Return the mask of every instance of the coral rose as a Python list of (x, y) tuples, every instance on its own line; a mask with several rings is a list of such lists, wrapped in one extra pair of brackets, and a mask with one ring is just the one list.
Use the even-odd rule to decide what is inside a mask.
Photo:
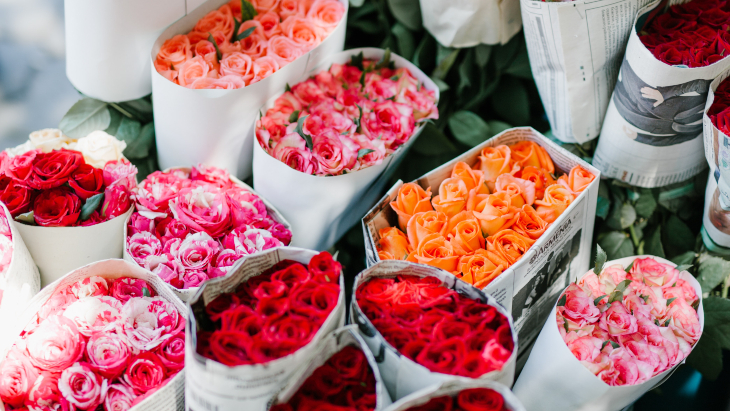
[(466, 185), (463, 180), (456, 178), (449, 178), (444, 180), (443, 180), (439, 187), (439, 194), (432, 199), (432, 203), (435, 210), (444, 213), (448, 217), (452, 217), (466, 209), (469, 192)]
[(448, 224), (448, 217), (443, 213), (435, 211), (428, 211), (414, 214), (408, 223), (406, 232), (408, 237), (409, 242), (412, 247), (417, 248), (423, 238), (431, 234), (437, 233), (441, 234)]
[(467, 209), (473, 212), (474, 216), (479, 220), (482, 230), (485, 236), (490, 236), (495, 234), (500, 231), (511, 227), (518, 217), (519, 209), (511, 205), (511, 199), (508, 193), (503, 192), (487, 195), (471, 195)]
[(481, 152), (479, 158), (479, 167), (483, 174), (484, 178), (492, 192), (494, 189), (494, 184), (499, 176), (513, 171), (513, 162), (510, 148), (505, 145), (501, 145), (494, 147), (485, 147)]
[(494, 253), (483, 249), (475, 251), (473, 255), (467, 255), (460, 258), (458, 266), (458, 270), (460, 273), (460, 278), (466, 282), (472, 284), (478, 288), (483, 288), (500, 275), (509, 265), (506, 261)]
[(514, 177), (510, 174), (502, 174), (497, 179), (495, 185), (495, 192), (505, 192), (509, 194), (511, 198), (512, 205), (519, 208), (526, 204), (531, 205), (535, 202), (536, 196), (535, 183), (530, 181)]
[(453, 273), (457, 271), (457, 267), (459, 256), (455, 254), (452, 246), (442, 235), (434, 233), (424, 237), (416, 249), (408, 257), (407, 261), (430, 265)]
[(536, 240), (546, 231), (550, 224), (544, 221), (530, 205), (525, 204), (522, 207), (517, 219), (511, 228), (518, 233), (531, 239)]
[(433, 210), (431, 203), (431, 191), (430, 187), (425, 190), (418, 183), (405, 183), (400, 187), (396, 200), (390, 203), (391, 208), (398, 214), (398, 222), (401, 230), (406, 230), (409, 221), (414, 214)]
[(457, 162), (452, 169), (451, 178), (456, 178), (462, 180), (465, 184), (469, 192), (476, 188), (476, 194), (489, 194), (489, 188), (486, 184), (483, 173), (479, 170), (474, 170), (467, 164), (463, 162)]
[(548, 187), (545, 191), (543, 199), (535, 201), (537, 214), (546, 222), (551, 223), (555, 221), (567, 208), (574, 199), (574, 197), (570, 190), (559, 184), (555, 184)]
[(522, 141), (510, 146), (513, 161), (522, 168), (529, 166), (545, 169), (549, 173), (554, 173), (555, 169), (552, 160), (545, 149), (535, 142), (529, 141)]
[(580, 166), (577, 165), (573, 167), (568, 175), (563, 175), (558, 179), (558, 183), (566, 187), (577, 197), (579, 193), (586, 189), (595, 178), (595, 176), (587, 170)]
[(396, 259), (405, 260), (412, 251), (412, 247), (408, 244), (408, 239), (402, 231), (394, 227), (388, 227), (380, 230), (379, 250), (390, 256), (388, 259)]
[(510, 229), (506, 229), (501, 231), (494, 235), (487, 238), (487, 250), (493, 252), (502, 258), (510, 264), (513, 264), (520, 259), (535, 241), (521, 235)]

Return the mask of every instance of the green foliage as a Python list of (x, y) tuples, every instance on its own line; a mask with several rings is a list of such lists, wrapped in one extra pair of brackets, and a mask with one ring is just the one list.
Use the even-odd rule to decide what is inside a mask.
[(110, 126), (111, 120), (111, 116), (107, 103), (90, 98), (83, 98), (74, 104), (68, 111), (60, 121), (59, 128), (69, 137), (78, 139), (84, 137), (94, 130), (103, 130)]
[(687, 363), (699, 371), (706, 377), (713, 380), (716, 379), (722, 369), (722, 349), (726, 350), (730, 349), (730, 302), (727, 298), (713, 297), (703, 299), (703, 304), (705, 319), (705, 323), (703, 333), (699, 341), (687, 359)]

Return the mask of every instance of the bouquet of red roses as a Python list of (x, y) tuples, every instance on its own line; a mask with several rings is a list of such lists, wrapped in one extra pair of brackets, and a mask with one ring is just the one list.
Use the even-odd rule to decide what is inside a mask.
[(429, 387), (400, 399), (389, 408), (390, 411), (524, 411), (524, 407), (506, 386), (492, 381), (478, 380), (469, 383), (450, 381), (437, 385)]

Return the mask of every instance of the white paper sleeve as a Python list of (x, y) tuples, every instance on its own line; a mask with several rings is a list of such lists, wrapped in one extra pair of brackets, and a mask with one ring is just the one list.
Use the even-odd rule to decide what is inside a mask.
[[(274, 204), (291, 223), (297, 235), (291, 244), (301, 247), (320, 250), (328, 249), (372, 207), (397, 167), (424, 127), (423, 123), (418, 125), (410, 139), (380, 164), (342, 175), (325, 177), (305, 174), (292, 169), (280, 161), (272, 157), (255, 141), (253, 166), (254, 170), (254, 187)], [(322, 70), (327, 70), (332, 63), (345, 64), (353, 56), (362, 52), (366, 59), (381, 59), (385, 50), (373, 48), (350, 49), (330, 56), (319, 65), (309, 70), (292, 84), (302, 81)], [(405, 67), (422, 83), (426, 89), (434, 91), (437, 103), (439, 97), (438, 88), (429, 77), (407, 60), (391, 52), (391, 59), (398, 68)], [(261, 109), (262, 113), (274, 105), (275, 96)]]
[(456, 381), (460, 383), (468, 383), (476, 379), (433, 372), (399, 353), (395, 347), (388, 343), (359, 307), (355, 291), (362, 284), (373, 278), (390, 277), (397, 275), (414, 275), (420, 277), (435, 277), (441, 280), (445, 286), (468, 298), (486, 303), (494, 307), (509, 320), (514, 344), (513, 352), (501, 370), (493, 371), (483, 375), (479, 379), (496, 381), (511, 387), (514, 380), (516, 359), (518, 350), (517, 335), (511, 316), (494, 298), (438, 268), (403, 261), (390, 260), (380, 262), (362, 272), (355, 278), (350, 313), (350, 322), (357, 325), (362, 337), (374, 355), (387, 389), (392, 399), (397, 400), (431, 385), (449, 381)]
[(77, 90), (90, 97), (109, 102), (117, 102), (138, 99), (151, 93), (151, 87), (149, 50), (164, 28), (186, 14), (186, 0), (127, 0), (123, 1), (107, 0), (65, 0), (65, 13), (66, 70), (68, 78)]
[(270, 400), (299, 368), (307, 364), (316, 352), (321, 341), (330, 333), (345, 324), (345, 297), (344, 274), (340, 274), (340, 293), (338, 303), (309, 343), (290, 355), (263, 364), (245, 365), (230, 367), (197, 354), (197, 330), (201, 324), (196, 318), (194, 313), (201, 312), (208, 303), (220, 295), (235, 290), (238, 285), (258, 275), (280, 261), (288, 259), (306, 264), (318, 252), (291, 247), (269, 249), (258, 255), (239, 260), (231, 271), (225, 276), (208, 281), (203, 285), (188, 303), (188, 324), (186, 330), (186, 344), (185, 367), (187, 374), (185, 385), (186, 409), (189, 411), (264, 410)]
[[(293, 84), (313, 67), (318, 66), (326, 57), (343, 49), (344, 45), (348, 0), (340, 0), (345, 8), (345, 12), (335, 30), (316, 47), (263, 80), (240, 89), (228, 90), (194, 90), (175, 84), (162, 76), (151, 65), (156, 140), (159, 164), (162, 169), (173, 167), (180, 164), (193, 164), (204, 163), (225, 169), (244, 180), (251, 175), (252, 148), (254, 140), (252, 129), (261, 106), (274, 95), (284, 90), (287, 84)], [(226, 4), (229, 0), (208, 0), (164, 31), (156, 41), (148, 58), (154, 61), (164, 41), (176, 35), (189, 33), (198, 20), (214, 9)]]
[[(556, 311), (555, 305), (543, 327), (524, 367), (513, 389), (515, 394), (529, 411), (618, 411), (631, 404), (648, 391), (662, 383), (671, 375), (678, 365), (655, 376), (642, 384), (621, 386), (609, 386), (591, 372), (576, 359), (561, 337), (555, 317)], [(683, 271), (680, 277), (691, 284), (700, 298), (698, 312), (701, 330), (704, 326), (704, 317), (701, 288), (695, 277)], [(633, 256), (607, 262), (604, 267), (617, 264), (627, 267), (636, 259), (650, 257), (664, 264), (676, 265), (668, 260), (651, 256)]]
[(504, 400), (504, 406), (503, 410), (514, 411), (525, 411), (525, 409), (514, 394), (510, 391), (508, 387), (495, 381), (483, 380), (462, 381), (454, 380), (448, 381), (433, 385), (408, 395), (402, 398), (389, 407), (387, 411), (407, 411), (413, 407), (421, 406), (436, 397), (449, 396), (454, 397), (464, 390), (478, 388), (488, 388), (496, 391), (501, 394)]

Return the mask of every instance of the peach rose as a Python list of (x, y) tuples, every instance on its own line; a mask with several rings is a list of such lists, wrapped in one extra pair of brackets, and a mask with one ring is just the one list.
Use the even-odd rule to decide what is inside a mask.
[(452, 170), (451, 178), (458, 178), (464, 182), (468, 191), (475, 189), (477, 194), (490, 194), (489, 188), (484, 180), (483, 173), (479, 170), (473, 170), (469, 165), (464, 162), (457, 162)]
[[(272, 55), (273, 54), (267, 50), (270, 46), (269, 40), (266, 39), (265, 35), (255, 32), (244, 39), (237, 42), (240, 46), (240, 51), (252, 57), (256, 61), (261, 58), (268, 55)], [(277, 38), (282, 36), (273, 36)], [(279, 65), (283, 67), (283, 64)], [(278, 59), (275, 55), (274, 57)]]
[(577, 197), (579, 193), (586, 189), (595, 178), (595, 176), (587, 170), (580, 166), (577, 165), (573, 167), (568, 175), (563, 175), (558, 179), (558, 183), (566, 187)]
[(276, 12), (271, 11), (255, 16), (254, 19), (260, 23), (263, 30), (264, 34), (267, 39), (272, 37), (272, 36), (281, 34), (281, 29), (280, 24), (281, 20), (279, 16)]
[(306, 15), (309, 20), (316, 26), (321, 29), (327, 34), (333, 32), (344, 15), (344, 6), (339, 1), (327, 0), (315, 0)]
[(296, 58), (300, 57), (303, 53), (302, 47), (291, 38), (281, 35), (277, 36), (273, 36), (269, 41), (267, 54), (278, 59), (280, 66), (284, 65), (295, 60)]
[(227, 4), (222, 6), (218, 10), (214, 10), (210, 12), (198, 21), (192, 30), (198, 32), (215, 34), (213, 33), (220, 31), (226, 39), (230, 39), (232, 37), (234, 28), (234, 21), (232, 12), (230, 7)]
[(629, 272), (632, 280), (642, 282), (650, 287), (660, 287), (664, 288), (672, 286), (677, 282), (680, 272), (675, 268), (670, 265), (659, 262), (649, 257), (640, 259), (635, 259)]
[(555, 184), (548, 187), (545, 191), (543, 199), (535, 201), (537, 214), (545, 221), (549, 223), (554, 222), (567, 208), (574, 199), (573, 194), (567, 189), (561, 185)]
[(192, 47), (196, 46), (198, 42), (205, 40), (207, 41), (209, 37), (210, 34), (206, 32), (192, 31), (191, 32), (187, 34), (187, 36)]
[(280, 25), (283, 35), (294, 41), (305, 52), (310, 50), (320, 44), (323, 38), (323, 34), (320, 29), (313, 24), (309, 19), (296, 16), (290, 16), (280, 23)]
[(670, 320), (669, 326), (677, 337), (680, 337), (689, 343), (694, 344), (700, 338), (701, 330), (698, 314), (684, 299), (677, 299), (672, 302), (666, 318)]
[[(300, 10), (299, 0), (281, 0), (279, 4), (279, 9), (278, 13), (281, 19), (285, 19), (291, 16), (298, 14)], [(302, 16), (304, 13), (302, 10)]]
[(475, 251), (473, 255), (467, 255), (460, 258), (457, 270), (461, 273), (456, 276), (466, 282), (471, 284), (480, 289), (485, 287), (492, 281), (499, 276), (508, 265), (503, 259), (494, 253), (483, 249)]
[(395, 201), (390, 203), (391, 208), (397, 213), (399, 226), (402, 230), (406, 230), (409, 221), (414, 214), (433, 210), (431, 203), (431, 191), (430, 187), (426, 190), (416, 183), (405, 183), (399, 190)]
[(493, 252), (505, 260), (511, 265), (513, 264), (522, 257), (535, 241), (521, 235), (510, 229), (505, 229), (492, 236), (487, 238), (487, 250)]
[(484, 178), (488, 185), (491, 191), (494, 191), (494, 184), (498, 176), (505, 173), (509, 173), (513, 171), (518, 171), (514, 167), (510, 148), (505, 145), (500, 145), (495, 147), (487, 147), (482, 150), (479, 159), (479, 167), (483, 174)]
[(395, 259), (405, 260), (412, 251), (412, 247), (408, 244), (408, 239), (402, 231), (394, 227), (387, 227), (379, 231), (380, 236), (379, 245), (379, 251), (385, 252), (391, 255)]
[(546, 230), (550, 224), (544, 221), (530, 205), (525, 204), (522, 207), (517, 219), (512, 227), (513, 230), (522, 235), (534, 240), (540, 237)]
[(407, 261), (430, 265), (451, 272), (456, 272), (459, 256), (455, 254), (452, 246), (442, 235), (434, 233), (424, 237), (416, 249), (408, 256)]
[(210, 70), (218, 70), (220, 66), (217, 56), (216, 50), (214, 44), (207, 40), (202, 40), (197, 43), (194, 48), (196, 56), (201, 56), (208, 63)]
[(231, 75), (218, 78), (205, 77), (196, 79), (189, 88), (196, 89), (235, 89), (242, 88), (246, 86), (245, 82), (238, 76)]
[(554, 165), (546, 150), (536, 143), (531, 141), (522, 141), (510, 146), (513, 161), (522, 168), (529, 166), (545, 169), (548, 173), (555, 173)]
[(467, 209), (473, 211), (474, 215), (479, 221), (484, 235), (489, 236), (493, 235), (500, 231), (511, 227), (518, 218), (519, 209), (511, 205), (511, 199), (507, 193), (502, 192), (494, 194), (475, 196), (470, 197)]
[(280, 0), (252, 0), (252, 4), (257, 12), (260, 14), (269, 12), (274, 11), (278, 8)]
[(251, 84), (258, 82), (269, 76), (275, 72), (279, 70), (279, 65), (278, 60), (270, 56), (266, 56), (258, 58), (254, 61), (253, 68), (254, 76), (252, 80), (251, 79)]
[(535, 200), (535, 185), (533, 182), (515, 177), (510, 174), (502, 174), (497, 179), (495, 185), (495, 192), (505, 192), (509, 194), (512, 200), (512, 205), (516, 207), (521, 207), (526, 204), (531, 206)]
[(537, 199), (542, 199), (544, 195), (544, 192), (547, 187), (556, 183), (555, 179), (548, 172), (543, 169), (530, 166), (528, 166), (515, 173), (515, 176), (522, 179), (533, 182), (535, 185)]
[(186, 87), (190, 88), (196, 79), (207, 77), (209, 72), (209, 67), (207, 63), (203, 58), (198, 56), (193, 58), (182, 64), (178, 68), (178, 77), (177, 79), (180, 85)]
[(183, 35), (177, 35), (165, 41), (161, 47), (156, 59), (156, 67), (159, 72), (163, 66), (167, 69), (176, 70), (179, 65), (192, 58), (191, 44), (187, 36)]
[(619, 264), (615, 264), (605, 268), (603, 270), (599, 276), (599, 283), (601, 284), (601, 288), (605, 294), (611, 294), (615, 290), (616, 286), (622, 282), (626, 279), (626, 272), (623, 267)]
[(434, 209), (445, 214), (449, 217), (452, 217), (466, 209), (467, 200), (469, 196), (469, 192), (466, 185), (463, 180), (456, 178), (449, 178), (444, 180), (443, 180), (439, 187), (439, 194), (432, 199), (432, 202)]
[(428, 211), (414, 214), (408, 223), (406, 232), (411, 246), (417, 248), (424, 237), (431, 234), (438, 233), (444, 235), (444, 231), (448, 223), (448, 217), (443, 213), (435, 211)]
[(471, 254), (477, 250), (485, 248), (485, 240), (481, 232), (481, 228), (478, 220), (474, 217), (472, 212), (468, 211), (463, 211), (450, 219), (448, 224), (443, 232), (444, 232), (454, 248), (456, 254), (463, 255)]
[(233, 75), (241, 77), (244, 82), (249, 83), (254, 76), (253, 69), (253, 62), (250, 56), (239, 52), (236, 52), (225, 55), (220, 62), (220, 72), (221, 76)]
[(628, 335), (638, 331), (637, 319), (629, 312), (622, 302), (618, 301), (614, 301), (607, 310), (601, 314), (599, 324), (600, 328), (607, 332), (612, 336)]

